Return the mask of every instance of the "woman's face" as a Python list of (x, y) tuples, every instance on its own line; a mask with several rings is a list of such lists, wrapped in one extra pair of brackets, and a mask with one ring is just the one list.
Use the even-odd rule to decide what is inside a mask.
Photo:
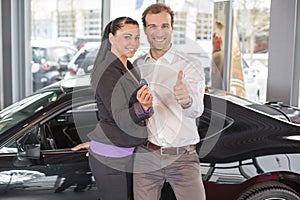
[(137, 25), (129, 24), (125, 24), (121, 29), (117, 30), (115, 35), (114, 35), (110, 33), (109, 37), (112, 47), (111, 45), (111, 50), (117, 57), (121, 57), (132, 58), (137, 50), (140, 44), (140, 31), (138, 26)]

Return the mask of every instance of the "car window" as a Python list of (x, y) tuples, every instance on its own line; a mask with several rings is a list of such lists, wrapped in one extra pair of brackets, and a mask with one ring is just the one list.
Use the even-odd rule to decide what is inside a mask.
[(39, 92), (32, 95), (20, 101), (15, 103), (8, 107), (0, 111), (0, 135), (4, 132), (18, 123), (44, 108), (51, 104), (57, 100), (59, 94), (53, 91), (46, 91), (44, 92)]
[(65, 56), (66, 57), (68, 57), (68, 63), (70, 61), (73, 56), (74, 58), (74, 54), (75, 55), (77, 51), (73, 50), (75, 49), (68, 48), (66, 49), (67, 53)]
[(93, 69), (93, 65), (95, 61), (98, 51), (98, 48), (94, 48), (96, 49), (93, 49), (87, 53), (85, 58), (82, 63), (79, 67), (80, 68), (83, 70), (84, 70), (85, 74), (87, 74), (91, 73), (92, 69)]
[(0, 154), (3, 153), (17, 153), (18, 151), (17, 144), (16, 140), (20, 138), (25, 136), (26, 135), (30, 133), (34, 133), (35, 127), (32, 127), (28, 129), (21, 135), (21, 137), (20, 136), (16, 137), (12, 137), (1, 149), (0, 147)]
[(40, 130), (41, 146), (42, 150), (46, 150), (67, 149), (71, 148), (81, 143), (88, 141), (87, 134), (92, 131), (95, 127), (98, 121), (96, 111), (97, 113), (96, 103), (85, 103), (75, 106), (73, 105), (71, 108), (53, 117), (41, 125)]
[(36, 63), (41, 63), (41, 61), (44, 57), (45, 59), (47, 55), (46, 54), (46, 49), (42, 48), (34, 47), (32, 47), (32, 60)]
[(81, 143), (85, 142), (89, 140), (87, 134), (92, 131), (95, 127), (98, 121), (97, 114), (97, 108), (95, 102), (91, 103), (83, 103), (79, 105), (73, 106), (61, 113), (55, 114), (47, 120), (43, 121), (42, 124), (31, 127), (25, 131), (20, 135), (16, 135), (9, 139), (9, 141), (0, 149), (0, 153), (14, 153), (18, 152), (16, 140), (20, 139), (29, 133), (34, 133), (40, 141), (41, 150), (48, 150), (69, 149)]
[(84, 50), (78, 57), (74, 63), (75, 64), (79, 66), (81, 65), (84, 60), (86, 56), (89, 51), (90, 50)]

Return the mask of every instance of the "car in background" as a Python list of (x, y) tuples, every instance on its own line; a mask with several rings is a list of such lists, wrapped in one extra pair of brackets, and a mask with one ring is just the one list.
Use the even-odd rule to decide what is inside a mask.
[[(202, 175), (208, 200), (244, 200), (275, 199), (300, 200), (300, 110), (294, 107), (273, 102), (268, 104), (257, 103), (220, 91), (208, 88), (204, 96), (204, 113), (196, 120), (201, 141), (197, 146), (200, 158)], [(64, 80), (46, 87), (0, 111), (0, 194), (2, 198), (24, 198), (37, 194), (56, 199), (62, 198), (73, 199), (97, 199), (97, 194), (94, 179), (90, 171), (85, 149), (74, 152), (71, 148), (88, 140), (87, 135), (97, 125), (97, 108), (93, 92), (90, 87), (89, 76), (82, 76), (74, 79)], [(163, 189), (161, 200), (176, 200), (170, 185), (166, 183)]]
[[(90, 74), (92, 72), (94, 65), (95, 60), (101, 43), (97, 42), (88, 42), (79, 50), (73, 58), (68, 65), (68, 72), (65, 74), (64, 79), (69, 79)], [(133, 63), (135, 59), (147, 53), (148, 49), (149, 48), (139, 48), (137, 52), (135, 53), (134, 57), (133, 57), (128, 60)]]
[(83, 75), (90, 74), (93, 68), (94, 63), (101, 43), (99, 42), (88, 42), (81, 48), (79, 50), (76, 54), (71, 60), (68, 64), (67, 69), (68, 67), (68, 71), (65, 73), (64, 79), (68, 79), (73, 78), (77, 76), (81, 76)]
[(71, 59), (78, 50), (68, 43), (58, 42), (49, 40), (36, 40), (31, 42), (32, 54), (32, 67), (33, 83), (33, 87), (34, 91), (51, 84), (59, 80), (63, 77), (67, 70), (67, 66)]
[[(73, 58), (68, 65), (68, 72), (65, 74), (64, 79), (68, 79), (78, 77), (76, 76), (81, 76), (86, 75), (91, 73), (94, 66), (94, 62), (96, 58), (100, 44), (101, 43), (95, 42), (88, 42), (81, 48)], [(195, 58), (199, 59), (201, 62), (204, 70), (205, 76), (205, 84), (208, 85), (210, 84), (210, 74), (211, 59), (206, 55), (194, 54), (190, 53), (189, 55), (193, 56)], [(142, 47), (138, 49), (139, 50), (135, 53), (134, 57), (129, 59), (133, 64), (134, 60), (141, 56), (145, 55), (149, 50), (149, 48), (144, 48)]]
[(78, 50), (85, 46), (86, 43), (93, 42), (100, 42), (101, 38), (100, 40), (100, 36), (84, 36), (86, 37), (81, 37), (77, 38), (75, 44)]

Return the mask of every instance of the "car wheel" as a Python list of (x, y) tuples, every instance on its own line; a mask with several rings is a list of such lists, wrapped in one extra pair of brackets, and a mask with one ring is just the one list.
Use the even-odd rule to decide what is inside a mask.
[(268, 182), (260, 183), (250, 187), (243, 192), (236, 200), (300, 200), (300, 198), (298, 193), (288, 186), (282, 183), (274, 181), (272, 181)]

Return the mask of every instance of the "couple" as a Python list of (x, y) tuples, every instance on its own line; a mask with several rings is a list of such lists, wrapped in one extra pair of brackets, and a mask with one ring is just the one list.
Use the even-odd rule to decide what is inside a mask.
[(143, 12), (142, 19), (144, 30), (151, 48), (147, 54), (139, 58), (132, 65), (127, 59), (133, 57), (140, 43), (139, 25), (136, 21), (128, 17), (121, 17), (112, 21), (106, 26), (99, 51), (95, 63), (95, 68), (92, 74), (91, 81), (94, 90), (99, 113), (99, 122), (95, 130), (88, 135), (91, 140), (89, 144), (89, 160), (91, 169), (94, 176), (101, 200), (125, 200), (130, 198), (133, 185), (134, 200), (160, 200), (161, 190), (165, 182), (169, 182), (173, 189), (177, 199), (205, 200), (205, 193), (201, 176), (199, 160), (196, 150), (196, 144), (199, 140), (195, 119), (203, 113), (203, 99), (205, 84), (204, 75), (200, 62), (175, 50), (171, 43), (174, 21), (174, 13), (169, 7), (161, 3), (151, 5)]

